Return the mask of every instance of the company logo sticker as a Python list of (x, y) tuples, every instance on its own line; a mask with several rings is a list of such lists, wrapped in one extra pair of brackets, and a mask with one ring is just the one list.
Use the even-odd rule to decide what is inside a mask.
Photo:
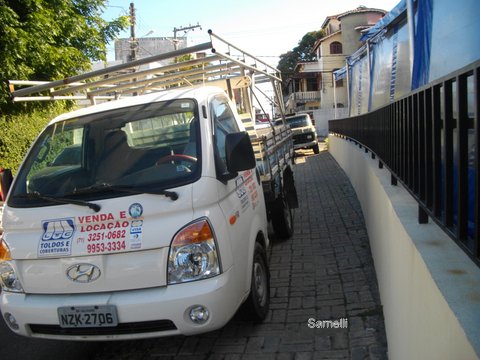
[(130, 249), (135, 250), (141, 249), (142, 247), (142, 238), (143, 224), (143, 220), (140, 220), (136, 219), (138, 220), (134, 220), (131, 222), (130, 235)]
[(132, 218), (136, 219), (142, 216), (143, 212), (143, 208), (141, 204), (137, 203), (134, 203), (130, 205), (129, 209), (129, 213)]
[(42, 226), (43, 232), (38, 249), (38, 256), (69, 256), (71, 252), (72, 237), (73, 238), (76, 228), (74, 218), (64, 218), (62, 219), (51, 219), (42, 221)]
[(130, 231), (131, 234), (136, 233), (142, 233), (143, 226), (143, 221), (141, 220), (135, 220), (131, 222), (131, 226)]
[(131, 233), (130, 236), (130, 249), (135, 250), (141, 249), (142, 247), (142, 233)]
[(66, 218), (64, 219), (47, 220), (42, 222), (42, 226), (44, 231), (42, 238), (43, 241), (52, 240), (69, 239), (73, 236), (75, 229), (75, 223), (73, 218)]

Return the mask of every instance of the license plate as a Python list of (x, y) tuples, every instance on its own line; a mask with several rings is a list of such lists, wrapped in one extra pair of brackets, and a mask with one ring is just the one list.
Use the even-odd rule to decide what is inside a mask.
[(57, 309), (58, 313), (60, 327), (65, 328), (76, 328), (99, 327), (113, 327), (118, 325), (118, 320), (115, 306), (109, 305), (98, 305), (92, 306), (61, 307)]

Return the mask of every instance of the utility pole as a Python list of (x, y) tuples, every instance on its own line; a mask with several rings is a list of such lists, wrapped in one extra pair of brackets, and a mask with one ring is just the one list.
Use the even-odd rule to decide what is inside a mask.
[(135, 24), (136, 22), (135, 11), (134, 2), (130, 3), (130, 24), (131, 22), (130, 29), (130, 36), (131, 34), (130, 41), (130, 61), (132, 61), (136, 60), (136, 54), (137, 46), (135, 32)]
[(174, 33), (174, 39), (173, 41), (175, 50), (178, 50), (177, 32), (181, 31), (188, 32), (189, 30), (193, 30), (193, 32), (195, 28), (200, 28), (201, 31), (201, 26), (197, 21), (197, 25), (190, 25), (185, 27), (181, 27), (177, 28), (178, 27), (174, 27), (173, 31)]

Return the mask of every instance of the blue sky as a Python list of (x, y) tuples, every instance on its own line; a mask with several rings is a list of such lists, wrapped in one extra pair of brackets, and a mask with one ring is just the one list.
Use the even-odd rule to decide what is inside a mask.
[[(189, 46), (208, 41), (207, 29), (211, 29), (222, 37), (256, 56), (261, 56), (263, 60), (275, 66), (278, 64), (278, 56), (294, 48), (305, 33), (314, 30), (318, 30), (327, 16), (340, 13), (354, 9), (360, 5), (390, 11), (400, 0), (281, 0), (244, 0), (238, 1), (222, 0), (110, 0), (104, 14), (105, 19), (128, 14), (130, 2), (134, 2), (136, 10), (136, 37), (142, 37), (153, 30), (150, 37), (173, 36), (173, 29), (199, 23), (203, 30), (196, 29), (187, 33)], [(109, 47), (109, 60), (113, 58), (113, 43)], [(120, 35), (120, 37), (129, 37), (129, 31)], [(176, 35), (182, 36), (183, 32)]]

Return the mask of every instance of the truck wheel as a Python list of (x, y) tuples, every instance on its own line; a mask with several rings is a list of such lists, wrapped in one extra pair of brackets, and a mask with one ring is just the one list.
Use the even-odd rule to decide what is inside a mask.
[(274, 232), (277, 238), (282, 239), (286, 239), (290, 238), (293, 234), (293, 216), (292, 211), (287, 200), (285, 196), (282, 196), (274, 202), (272, 212), (272, 223)]
[(255, 245), (254, 255), (252, 267), (252, 275), (250, 293), (244, 305), (244, 312), (246, 316), (252, 320), (261, 322), (265, 319), (269, 311), (270, 297), (269, 269), (267, 264), (265, 250), (258, 242)]
[(319, 144), (317, 144), (312, 148), (314, 152), (314, 154), (319, 154), (320, 150), (319, 148)]

